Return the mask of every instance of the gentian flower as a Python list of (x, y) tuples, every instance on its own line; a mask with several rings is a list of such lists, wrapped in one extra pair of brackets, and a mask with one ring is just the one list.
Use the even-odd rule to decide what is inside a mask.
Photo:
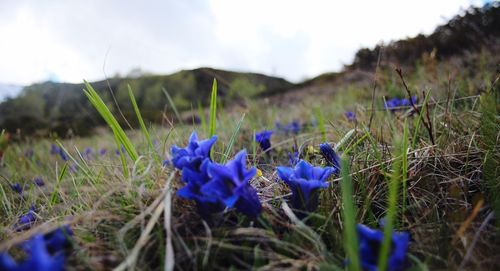
[(212, 163), (209, 162), (207, 172), (210, 177), (210, 181), (201, 187), (201, 189), (205, 195), (220, 199), (229, 209), (234, 207), (240, 212), (252, 218), (256, 217), (260, 214), (262, 207), (255, 189), (251, 186), (249, 182), (256, 173), (256, 168), (254, 167), (247, 169), (246, 168), (247, 153), (245, 149), (236, 154), (234, 159), (223, 165)]
[(325, 159), (327, 161), (328, 165), (334, 167), (335, 171), (333, 173), (338, 174), (340, 170), (340, 158), (329, 144), (325, 142), (320, 144), (320, 151), (322, 155)]
[(59, 228), (55, 230), (44, 235), (44, 239), (47, 249), (50, 253), (56, 253), (62, 250), (70, 245), (70, 242), (69, 237), (73, 236), (73, 232), (68, 224), (64, 226)]
[(69, 158), (67, 154), (64, 150), (63, 148), (59, 148), (59, 154), (62, 160), (64, 161), (68, 161)]
[(386, 100), (384, 105), (384, 109), (387, 109), (393, 112), (398, 108), (401, 104), (400, 100), (397, 98), (391, 98), (393, 99)]
[(331, 167), (315, 167), (303, 160), (300, 160), (294, 168), (286, 167), (277, 167), (278, 176), (289, 186), (292, 191), (292, 207), (298, 210), (310, 212), (314, 211), (318, 205), (318, 189), (328, 187), (328, 183), (326, 181), (331, 174), (336, 170)]
[(23, 187), (18, 183), (12, 183), (14, 184), (10, 184), (11, 189), (19, 194), (22, 194), (23, 191)]
[(353, 122), (356, 120), (356, 116), (355, 112), (351, 111), (346, 111), (344, 114), (344, 115), (347, 119), (348, 121)]
[(51, 144), (51, 147), (50, 154), (53, 155), (59, 154), (60, 148), (55, 144)]
[(14, 224), (14, 229), (17, 231), (21, 231), (29, 229), (33, 225), (36, 220), (36, 214), (35, 216), (36, 209), (34, 205), (31, 205), (29, 211), (25, 214), (20, 216), (15, 226)]
[(255, 138), (256, 142), (258, 142), (260, 146), (263, 151), (266, 151), (271, 148), (271, 144), (270, 140), (273, 133), (274, 132), (269, 130), (265, 130), (255, 134)]
[(32, 180), (33, 182), (33, 183), (39, 187), (44, 186), (45, 184), (42, 178), (40, 177), (36, 177)]
[(175, 145), (171, 147), (172, 158), (172, 162), (175, 167), (181, 170), (186, 166), (192, 169), (198, 169), (204, 159), (209, 158), (210, 160), (210, 151), (213, 145), (217, 139), (217, 136), (213, 136), (209, 139), (199, 141), (196, 132), (193, 132), (190, 137), (188, 145), (184, 148), (180, 148)]
[(28, 256), (22, 263), (16, 263), (7, 252), (0, 253), (0, 270), (9, 271), (44, 271), (48, 270), (53, 271), (59, 271), (64, 270), (64, 266), (65, 258), (63, 253), (56, 253), (55, 255), (51, 256), (47, 248), (44, 238), (41, 234), (36, 234), (23, 245), (25, 251)]
[(188, 184), (177, 191), (177, 195), (181, 197), (186, 199), (193, 200), (197, 203), (198, 212), (203, 218), (207, 219), (211, 214), (223, 211), (225, 207), (222, 201), (217, 197), (213, 195), (207, 195), (201, 187), (211, 181), (207, 171), (209, 166), (212, 163), (207, 157), (200, 166), (199, 170), (195, 170), (188, 167), (184, 167), (182, 171), (182, 180)]
[[(380, 249), (383, 241), (383, 231), (373, 229), (361, 224), (357, 224), (357, 230), (359, 241), (359, 250), (361, 263), (363, 270), (377, 271), (377, 267)], [(406, 256), (410, 238), (409, 234), (406, 232), (399, 232), (393, 231), (391, 238), (391, 248), (387, 266), (387, 270), (392, 271), (397, 271), (404, 270), (408, 267), (407, 258)]]
[(107, 149), (105, 148), (101, 148), (99, 151), (99, 155), (102, 156), (106, 154), (107, 153)]
[[(122, 144), (121, 148), (121, 152), (125, 154), (126, 154), (126, 150)], [(119, 156), (120, 156), (120, 149), (116, 149), (115, 152), (116, 155)]]
[(289, 133), (298, 134), (300, 132), (301, 126), (299, 122), (295, 120), (294, 120), (285, 127), (286, 131), (287, 129), (287, 134)]
[(171, 163), (169, 159), (167, 158), (163, 160), (162, 165), (164, 167), (166, 167), (170, 165)]
[(92, 156), (93, 152), (92, 148), (88, 147), (86, 149), (85, 147), (83, 154), (84, 158), (88, 160), (92, 159)]

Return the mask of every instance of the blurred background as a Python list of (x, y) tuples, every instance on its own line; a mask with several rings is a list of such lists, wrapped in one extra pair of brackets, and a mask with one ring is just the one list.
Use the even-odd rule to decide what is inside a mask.
[(159, 1), (31, 1), (25, 0), (11, 1), (1, 0), (0, 8), (0, 128), (11, 132), (37, 136), (77, 134), (84, 135), (102, 123), (81, 92), (83, 79), (89, 81), (113, 107), (123, 104), (123, 115), (132, 114), (126, 90), (128, 84), (134, 89), (145, 119), (160, 123), (165, 116), (167, 100), (163, 90), (167, 89), (178, 108), (183, 111), (205, 106), (213, 77), (219, 79), (222, 99), (227, 102), (244, 98), (269, 96), (303, 86), (321, 75), (356, 70), (374, 71), (380, 48), (385, 48), (383, 61), (400, 65), (411, 64), (436, 48), (439, 58), (498, 45), (499, 29), (498, 2), (461, 0), (451, 1), (401, 1), (393, 0), (371, 1), (328, 1), (324, 0), (302, 1), (233, 1), (229, 0)]

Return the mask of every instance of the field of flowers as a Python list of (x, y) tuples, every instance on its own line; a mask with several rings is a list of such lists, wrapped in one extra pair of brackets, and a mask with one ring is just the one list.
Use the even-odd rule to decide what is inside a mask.
[[(337, 83), (335, 93), (300, 91), (292, 100), (287, 98), (246, 100), (235, 106), (218, 104), (215, 80), (209, 110), (199, 114), (199, 123), (181, 124), (174, 118), (167, 127), (151, 126), (141, 120), (140, 109), (135, 106), (141, 129), (123, 130), (89, 83), (83, 92), (109, 125), (106, 130), (87, 138), (29, 140), (15, 143), (4, 132), (0, 137), (0, 270), (359, 270), (498, 270), (500, 266), (500, 224), (495, 214), (500, 212), (499, 179), (499, 75), (487, 59), (475, 72), (460, 68), (460, 63), (445, 63), (434, 66), (418, 66), (408, 72), (388, 68), (378, 70), (374, 82)], [(136, 105), (131, 89), (131, 104)]]

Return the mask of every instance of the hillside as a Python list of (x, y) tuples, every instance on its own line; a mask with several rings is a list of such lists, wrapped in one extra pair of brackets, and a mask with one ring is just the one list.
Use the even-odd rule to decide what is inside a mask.
[[(219, 81), (219, 94), (223, 103), (245, 98), (250, 98), (267, 92), (278, 93), (290, 88), (292, 84), (283, 79), (255, 73), (243, 73), (220, 70), (209, 68), (200, 68), (193, 70), (185, 70), (169, 75), (147, 75), (136, 78), (114, 78), (90, 83), (110, 106), (114, 112), (118, 113), (117, 107), (114, 102), (113, 95), (128, 123), (121, 118), (118, 120), (125, 126), (130, 125), (135, 126), (135, 118), (128, 118), (134, 115), (128, 95), (128, 84), (132, 87), (139, 106), (143, 111), (143, 117), (150, 122), (162, 122), (166, 116), (173, 114), (172, 109), (162, 88), (167, 90), (178, 110), (184, 110), (206, 105), (214, 77)], [(90, 105), (83, 93), (84, 84), (74, 84), (46, 82), (26, 87), (18, 97), (7, 100), (0, 105), (0, 128), (13, 133), (20, 129), (24, 135), (36, 135), (45, 136), (51, 133), (55, 133), (59, 136), (66, 136), (70, 130), (72, 134), (87, 135), (91, 133), (92, 128), (103, 124), (97, 113)]]

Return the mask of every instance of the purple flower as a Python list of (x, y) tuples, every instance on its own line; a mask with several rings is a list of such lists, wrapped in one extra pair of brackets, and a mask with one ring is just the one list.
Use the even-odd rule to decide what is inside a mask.
[(215, 199), (216, 198), (220, 200), (229, 208), (234, 208), (249, 217), (254, 218), (260, 214), (262, 207), (255, 189), (251, 186), (249, 182), (256, 173), (256, 168), (246, 169), (247, 153), (245, 149), (236, 154), (234, 159), (228, 162), (224, 165), (213, 163), (208, 164), (207, 172), (211, 180), (201, 187), (204, 194)]
[(103, 156), (107, 153), (107, 149), (105, 148), (101, 148), (99, 151), (99, 155), (102, 156)]
[(36, 209), (34, 205), (31, 205), (29, 211), (25, 214), (20, 216), (18, 221), (15, 226), (14, 224), (14, 229), (17, 231), (21, 231), (29, 229), (33, 225), (36, 220), (36, 214), (35, 216)]
[(202, 187), (206, 184), (211, 180), (209, 176), (207, 171), (211, 162), (208, 158), (203, 161), (198, 170), (193, 169), (188, 167), (184, 167), (182, 171), (182, 177), (183, 181), (187, 183), (185, 186), (177, 191), (177, 195), (181, 197), (186, 199), (193, 200), (197, 203), (198, 212), (203, 218), (208, 219), (211, 214), (216, 213), (223, 211), (225, 207), (223, 203), (217, 196), (206, 194)]
[(36, 234), (22, 246), (27, 254), (27, 258), (23, 261), (17, 264), (8, 253), (4, 252), (0, 253), (0, 270), (11, 271), (44, 271), (48, 270), (53, 271), (60, 271), (64, 269), (65, 257), (63, 253), (57, 253), (53, 255), (50, 254), (47, 248), (45, 238), (40, 234)]
[(329, 144), (325, 142), (320, 144), (320, 151), (322, 155), (327, 162), (329, 166), (331, 166), (335, 169), (333, 173), (338, 174), (340, 170), (340, 158)]
[(55, 144), (51, 144), (50, 154), (53, 155), (59, 154), (60, 148)]
[[(121, 153), (126, 154), (126, 150), (122, 144), (121, 149)], [(120, 156), (120, 149), (116, 149), (115, 152), (116, 155), (119, 156)]]
[(351, 111), (346, 111), (344, 114), (344, 115), (347, 119), (348, 121), (352, 122), (356, 121), (356, 116), (355, 112)]
[(386, 101), (384, 105), (384, 109), (387, 109), (393, 112), (399, 107), (401, 103), (399, 99), (397, 98), (393, 98)]
[(68, 161), (69, 158), (67, 154), (64, 150), (63, 148), (59, 148), (59, 154), (60, 158), (64, 161)]
[(296, 120), (293, 121), (284, 126), (279, 122), (276, 122), (275, 124), (276, 130), (282, 132), (287, 135), (291, 133), (292, 134), (297, 134), (299, 133), (301, 129), (301, 127), (300, 123)]
[(270, 140), (273, 133), (274, 132), (269, 130), (265, 130), (255, 134), (255, 138), (256, 142), (258, 142), (260, 146), (263, 151), (266, 151), (271, 148), (271, 144)]
[(42, 178), (40, 177), (36, 177), (32, 180), (33, 182), (33, 183), (39, 187), (44, 186), (45, 184)]
[(92, 148), (88, 147), (84, 149), (83, 155), (85, 159), (90, 160), (91, 160), (93, 156), (93, 152)]
[(162, 163), (163, 168), (164, 167), (168, 167), (167, 166), (171, 165), (171, 163), (169, 159), (167, 158), (165, 158)]
[(73, 236), (73, 232), (68, 224), (64, 226), (59, 228), (55, 230), (44, 235), (44, 240), (47, 248), (50, 253), (56, 253), (62, 250), (70, 245), (70, 241), (69, 237)]
[[(361, 224), (357, 224), (357, 230), (359, 241), (359, 251), (362, 268), (365, 270), (377, 270), (378, 261), (381, 245), (383, 241), (383, 231), (373, 229)], [(391, 238), (391, 248), (388, 263), (387, 270), (394, 271), (405, 270), (408, 266), (407, 258), (406, 256), (410, 238), (409, 234), (406, 232), (399, 232), (393, 231)]]
[(315, 167), (301, 159), (294, 168), (286, 167), (277, 167), (278, 176), (289, 186), (292, 191), (292, 207), (298, 210), (310, 212), (314, 211), (318, 205), (318, 189), (328, 187), (328, 183), (326, 181), (331, 174), (336, 170), (331, 167)]
[(21, 195), (23, 191), (23, 187), (18, 183), (12, 183), (14, 184), (10, 184), (11, 189)]
[(217, 136), (213, 136), (209, 139), (203, 140), (198, 140), (196, 132), (193, 132), (190, 137), (188, 145), (184, 148), (180, 148), (175, 145), (171, 147), (172, 158), (172, 162), (175, 167), (180, 170), (187, 166), (188, 167), (195, 170), (199, 168), (203, 160), (210, 157), (210, 152), (213, 145), (217, 139)]

